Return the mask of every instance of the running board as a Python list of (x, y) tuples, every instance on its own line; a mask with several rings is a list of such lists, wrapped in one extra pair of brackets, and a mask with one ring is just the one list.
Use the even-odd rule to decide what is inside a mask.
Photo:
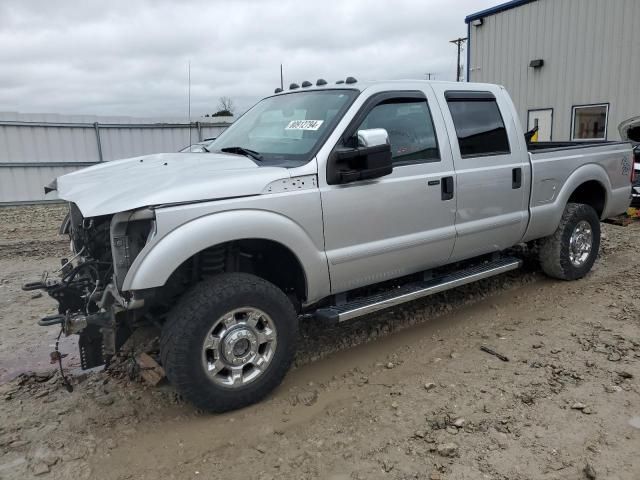
[(517, 269), (522, 265), (522, 260), (512, 257), (505, 257), (491, 261), (430, 280), (413, 283), (379, 294), (354, 300), (345, 304), (317, 309), (314, 315), (317, 319), (334, 323), (345, 321), (414, 300), (448, 290), (486, 278)]

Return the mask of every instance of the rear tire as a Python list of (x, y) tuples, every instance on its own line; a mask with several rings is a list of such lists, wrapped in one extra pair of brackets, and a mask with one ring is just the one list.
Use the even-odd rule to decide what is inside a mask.
[(565, 208), (558, 227), (554, 234), (541, 240), (539, 251), (540, 264), (544, 273), (551, 277), (564, 280), (574, 280), (584, 277), (591, 269), (597, 257), (600, 244), (600, 221), (596, 212), (590, 205), (575, 203), (569, 203)]
[(199, 408), (211, 412), (222, 412), (240, 408), (259, 401), (280, 384), (289, 368), (295, 353), (298, 330), (297, 316), (291, 302), (283, 292), (272, 284), (256, 276), (242, 273), (226, 273), (202, 281), (185, 294), (170, 313), (161, 335), (161, 358), (168, 379), (182, 396)]

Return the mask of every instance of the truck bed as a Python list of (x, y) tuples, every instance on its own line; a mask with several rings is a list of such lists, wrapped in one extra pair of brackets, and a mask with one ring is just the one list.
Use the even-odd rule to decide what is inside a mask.
[[(629, 142), (600, 142), (541, 142), (528, 145), (531, 168), (530, 220), (524, 241), (551, 235), (557, 226), (563, 209), (567, 202), (573, 201), (598, 205), (597, 212), (601, 220), (625, 211), (630, 201), (630, 177), (632, 165)], [(584, 183), (584, 178), (591, 178), (589, 182)]]
[(591, 147), (602, 146), (609, 146), (628, 143), (629, 142), (617, 141), (557, 141), (559, 142), (550, 141), (548, 142), (533, 142), (527, 143), (527, 150), (530, 152), (553, 151), (571, 149)]

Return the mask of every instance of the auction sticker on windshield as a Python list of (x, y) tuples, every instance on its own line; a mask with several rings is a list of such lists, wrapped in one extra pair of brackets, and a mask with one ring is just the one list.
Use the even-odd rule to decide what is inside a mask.
[(323, 120), (293, 120), (284, 128), (287, 130), (314, 130), (312, 131), (318, 130), (323, 123)]

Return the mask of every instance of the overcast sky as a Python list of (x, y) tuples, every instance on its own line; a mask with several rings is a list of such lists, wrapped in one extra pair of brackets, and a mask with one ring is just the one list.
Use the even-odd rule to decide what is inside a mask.
[(99, 1), (1, 0), (0, 5), (0, 111), (74, 113), (146, 116), (187, 116), (187, 63), (191, 61), (192, 117), (215, 111), (219, 96), (229, 96), (241, 112), (279, 85), (279, 64), (284, 63), (284, 84), (324, 78), (331, 82), (349, 75), (362, 79), (425, 78), (425, 72), (435, 73), (436, 79), (455, 79), (456, 48), (448, 40), (466, 35), (465, 16), (501, 2), (497, 0), (358, 0), (290, 1), (282, 0), (172, 1), (103, 0)]

